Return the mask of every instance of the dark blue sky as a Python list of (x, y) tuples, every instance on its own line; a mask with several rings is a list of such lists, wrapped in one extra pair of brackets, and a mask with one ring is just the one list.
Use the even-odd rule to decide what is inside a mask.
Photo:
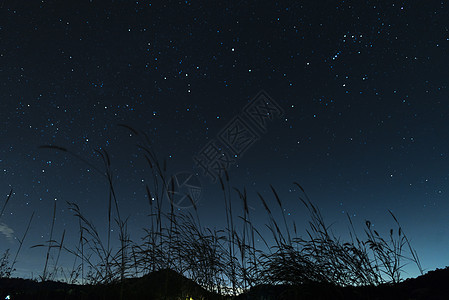
[[(53, 203), (57, 202), (57, 237), (66, 229), (68, 242), (77, 238), (77, 223), (65, 201), (76, 202), (100, 228), (107, 218), (107, 182), (87, 165), (72, 156), (37, 147), (50, 144), (65, 147), (100, 168), (102, 163), (93, 149), (106, 149), (111, 155), (116, 187), (124, 215), (130, 215), (130, 228), (135, 239), (142, 237), (147, 205), (144, 184), (152, 180), (148, 168), (130, 132), (116, 124), (126, 124), (147, 133), (159, 157), (166, 158), (170, 173), (194, 172), (199, 174), (203, 193), (197, 205), (204, 225), (221, 227), (225, 223), (224, 206), (218, 184), (212, 182), (195, 166), (194, 157), (228, 125), (261, 90), (265, 90), (285, 113), (267, 123), (266, 130), (230, 168), (232, 186), (247, 188), (252, 212), (261, 226), (268, 219), (256, 193), (260, 192), (274, 208), (276, 204), (269, 185), (274, 185), (285, 204), (289, 220), (294, 220), (305, 229), (309, 215), (298, 199), (301, 194), (292, 182), (301, 184), (339, 236), (347, 235), (346, 212), (351, 215), (356, 226), (362, 230), (366, 219), (371, 220), (377, 231), (387, 234), (394, 222), (387, 210), (394, 211), (417, 251), (424, 269), (448, 266), (449, 223), (448, 98), (449, 8), (445, 1), (418, 2), (350, 1), (166, 1), (42, 1), (31, 4), (2, 0), (0, 12), (0, 191), (6, 196), (12, 187), (14, 194), (0, 222), (0, 250), (18, 246), (13, 236), (21, 236), (32, 211), (36, 214), (17, 267), (20, 275), (29, 276), (43, 270), (44, 250), (28, 248), (48, 239)], [(235, 194), (236, 207), (242, 205)]]

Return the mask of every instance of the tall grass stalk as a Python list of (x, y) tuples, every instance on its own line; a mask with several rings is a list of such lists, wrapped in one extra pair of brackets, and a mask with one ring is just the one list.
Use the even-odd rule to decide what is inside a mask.
[[(71, 278), (80, 272), (82, 283), (106, 283), (123, 280), (128, 277), (134, 277), (165, 269), (171, 269), (187, 276), (210, 291), (235, 295), (242, 291), (263, 283), (274, 284), (300, 284), (314, 282), (323, 282), (341, 286), (376, 285), (387, 282), (397, 283), (401, 280), (402, 268), (407, 261), (412, 261), (422, 270), (416, 251), (411, 246), (396, 217), (390, 212), (398, 227), (397, 234), (391, 229), (388, 238), (382, 238), (372, 227), (369, 221), (365, 222), (364, 239), (358, 236), (352, 219), (348, 216), (350, 240), (344, 241), (334, 235), (332, 228), (326, 224), (320, 210), (309, 198), (305, 191), (298, 183), (294, 183), (301, 191), (297, 202), (308, 211), (310, 218), (304, 237), (299, 236), (295, 221), (289, 222), (285, 214), (285, 203), (274, 187), (270, 185), (272, 198), (264, 198), (261, 193), (256, 193), (265, 210), (267, 217), (266, 226), (273, 242), (263, 235), (250, 214), (246, 189), (231, 188), (228, 171), (224, 168), (219, 180), (225, 211), (226, 227), (219, 230), (201, 226), (199, 208), (192, 198), (188, 197), (194, 210), (177, 211), (172, 200), (168, 206), (163, 202), (170, 199), (167, 192), (175, 190), (175, 185), (170, 186), (166, 159), (161, 164), (147, 135), (126, 125), (119, 125), (125, 128), (138, 139), (137, 148), (143, 159), (143, 163), (149, 167), (151, 179), (144, 187), (148, 203), (148, 222), (141, 240), (137, 242), (132, 240), (128, 230), (128, 218), (123, 220), (115, 190), (109, 154), (103, 150), (97, 151), (103, 162), (105, 171), (95, 168), (107, 181), (108, 193), (107, 214), (108, 218), (106, 243), (101, 237), (94, 225), (83, 213), (78, 203), (67, 202), (79, 223), (79, 241), (74, 250), (63, 246), (65, 232), (59, 244), (53, 241), (53, 229), (56, 207), (54, 209), (52, 226), (48, 244), (46, 264), (42, 278), (48, 278), (47, 265), (50, 249), (57, 246), (59, 250), (53, 274), (58, 273), (56, 268), (61, 249), (65, 249), (79, 260), (79, 265), (73, 267)], [(110, 230), (115, 226), (119, 228), (118, 240), (120, 245), (118, 249), (113, 248), (113, 237)], [(234, 191), (241, 202), (241, 214), (236, 214), (233, 199)], [(281, 221), (275, 219), (275, 210), (271, 209), (273, 203), (281, 212)], [(266, 248), (263, 252), (256, 244), (256, 239), (261, 239)], [(55, 146), (43, 146), (69, 153), (67, 149)], [(165, 292), (170, 287), (167, 276), (164, 285)], [(92, 164), (83, 160), (94, 169)]]

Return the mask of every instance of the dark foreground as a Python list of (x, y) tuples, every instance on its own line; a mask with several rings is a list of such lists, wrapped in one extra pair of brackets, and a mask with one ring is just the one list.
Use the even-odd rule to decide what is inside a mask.
[(302, 299), (405, 299), (449, 299), (449, 266), (444, 269), (436, 270), (414, 279), (410, 279), (395, 285), (386, 285), (375, 287), (347, 287), (343, 288), (330, 285), (317, 283), (297, 286), (289, 286), (285, 285), (277, 286), (264, 285), (256, 287), (246, 293), (234, 298), (222, 296), (208, 292), (192, 281), (172, 271), (165, 270), (152, 273), (141, 278), (128, 279), (121, 283), (106, 285), (85, 286), (73, 285), (56, 282), (39, 282), (17, 278), (7, 279), (0, 279), (0, 300), (9, 298), (13, 300), (18, 299), (184, 299), (195, 299), (223, 300), (227, 299), (242, 300), (272, 300), (283, 299), (287, 300)]

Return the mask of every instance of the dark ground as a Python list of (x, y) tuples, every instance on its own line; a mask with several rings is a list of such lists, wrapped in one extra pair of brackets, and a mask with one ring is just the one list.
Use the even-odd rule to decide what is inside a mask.
[[(87, 286), (72, 285), (56, 282), (39, 282), (17, 278), (5, 279), (0, 279), (0, 300), (6, 299), (9, 294), (11, 299), (154, 299), (190, 299), (186, 296), (196, 299), (224, 300), (224, 297), (208, 292), (192, 281), (172, 271), (163, 270), (149, 274), (141, 278), (128, 279), (122, 284)], [(302, 299), (365, 299), (370, 300), (379, 299), (449, 299), (449, 266), (444, 269), (437, 269), (417, 278), (407, 280), (395, 285), (384, 285), (376, 287), (350, 287), (342, 288), (327, 284), (318, 283), (296, 286), (281, 285), (277, 286), (263, 285), (252, 288), (249, 292), (234, 298), (234, 300), (272, 300), (283, 299), (287, 300)]]

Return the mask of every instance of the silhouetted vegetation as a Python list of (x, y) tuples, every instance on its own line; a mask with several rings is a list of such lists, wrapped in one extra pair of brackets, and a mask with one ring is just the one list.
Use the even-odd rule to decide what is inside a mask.
[[(13, 279), (14, 266), (32, 221), (32, 215), (12, 261), (8, 250), (0, 258), (0, 298), (4, 299), (9, 292), (17, 297), (64, 297), (68, 299), (138, 299), (144, 297), (155, 299), (223, 299), (226, 297), (238, 299), (255, 299), (262, 294), (273, 299), (326, 299), (329, 295), (336, 299), (358, 299), (370, 294), (382, 293), (391, 287), (405, 287), (407, 282), (402, 282), (403, 267), (408, 262), (413, 262), (422, 275), (423, 271), (417, 255), (395, 215), (390, 211), (395, 226), (385, 238), (374, 230), (369, 220), (365, 222), (364, 237), (359, 236), (349, 215), (350, 240), (344, 241), (334, 235), (330, 227), (325, 223), (320, 211), (308, 197), (301, 185), (294, 183), (301, 191), (297, 201), (309, 211), (310, 219), (306, 237), (299, 237), (295, 221), (290, 226), (284, 213), (283, 203), (275, 189), (271, 186), (272, 202), (258, 195), (266, 211), (268, 220), (266, 227), (271, 234), (270, 240), (275, 242), (271, 245), (252, 221), (246, 191), (231, 187), (229, 176), (226, 170), (219, 182), (223, 197), (226, 215), (226, 228), (214, 230), (201, 225), (198, 209), (193, 199), (189, 198), (193, 206), (193, 212), (176, 210), (167, 197), (170, 179), (165, 161), (161, 162), (153, 151), (148, 137), (144, 133), (122, 124), (138, 139), (138, 146), (154, 178), (151, 185), (145, 185), (149, 209), (149, 220), (141, 240), (131, 240), (128, 230), (128, 220), (120, 216), (120, 202), (115, 192), (109, 155), (105, 150), (97, 151), (104, 165), (103, 169), (98, 168), (66, 149), (58, 146), (41, 146), (44, 148), (72, 155), (83, 161), (104, 177), (109, 191), (107, 207), (108, 222), (104, 225), (108, 235), (102, 236), (94, 223), (88, 219), (79, 204), (71, 202), (67, 203), (79, 228), (76, 248), (70, 248), (64, 245), (65, 230), (58, 240), (54, 235), (56, 204), (53, 208), (49, 241), (32, 247), (46, 247), (45, 265), (41, 275), (34, 281)], [(62, 250), (74, 256), (74, 263), (71, 269), (57, 265)], [(242, 213), (236, 217), (230, 198), (237, 196), (241, 200)], [(275, 219), (271, 202), (281, 211), (281, 220)], [(0, 219), (12, 195), (11, 190), (2, 208)], [(256, 244), (257, 239), (262, 240), (267, 249), (259, 249)], [(118, 228), (118, 237), (111, 236), (111, 228)], [(63, 277), (65, 283), (55, 283)], [(112, 243), (115, 237), (119, 243)]]

